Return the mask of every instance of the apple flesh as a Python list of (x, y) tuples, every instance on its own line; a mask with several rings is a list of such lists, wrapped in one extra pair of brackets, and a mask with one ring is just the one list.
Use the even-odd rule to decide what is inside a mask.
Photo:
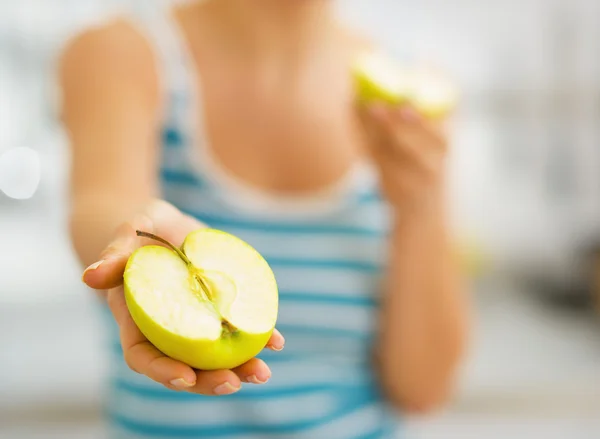
[(239, 366), (255, 356), (266, 346), (275, 326), (278, 309), (278, 292), (275, 278), (269, 266), (262, 256), (248, 244), (236, 237), (225, 232), (213, 229), (202, 229), (188, 234), (180, 250), (159, 237), (140, 231), (138, 235), (156, 239), (167, 246), (152, 245), (141, 247), (132, 254), (128, 261), (124, 274), (124, 287), (126, 303), (133, 319), (141, 331), (151, 343), (166, 355), (201, 370), (229, 369)]
[(379, 52), (365, 52), (356, 59), (351, 71), (353, 76), (359, 101), (364, 103), (381, 102), (392, 105), (410, 104), (428, 118), (441, 118), (448, 114), (455, 106), (458, 99), (456, 89), (439, 74), (430, 69), (420, 68), (408, 68)]

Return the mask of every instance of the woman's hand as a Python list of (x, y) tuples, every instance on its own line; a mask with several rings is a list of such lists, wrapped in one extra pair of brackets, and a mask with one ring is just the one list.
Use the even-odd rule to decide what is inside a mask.
[(365, 129), (372, 155), (379, 168), (384, 195), (395, 208), (401, 209), (403, 213), (439, 205), (443, 195), (444, 171), (447, 148), (447, 139), (439, 122), (426, 119), (410, 106), (390, 107), (380, 103), (359, 108), (360, 118)]
[(464, 351), (467, 328), (467, 303), (459, 273), (453, 260), (444, 203), (444, 173), (447, 144), (440, 121), (427, 119), (409, 107), (395, 108), (379, 105), (360, 109), (361, 119), (365, 127), (374, 160), (379, 168), (383, 194), (398, 213), (401, 220), (396, 223), (389, 239), (389, 260), (381, 309), (378, 353), (380, 378), (390, 400), (403, 411), (427, 412), (438, 407), (447, 400), (454, 386), (456, 370)]
[[(151, 344), (140, 331), (133, 320), (126, 305), (122, 283), (124, 270), (128, 259), (134, 250), (151, 242), (136, 236), (136, 230), (141, 230), (156, 234), (174, 243), (181, 243), (189, 233), (205, 226), (193, 218), (185, 215), (168, 203), (161, 201), (153, 201), (142, 213), (120, 227), (113, 242), (104, 250), (98, 262), (91, 265), (84, 271), (83, 280), (90, 288), (106, 291), (109, 306), (120, 329), (120, 337), (126, 363), (131, 369), (152, 379), (173, 390), (182, 390), (207, 395), (222, 395), (234, 393), (241, 388), (241, 382), (261, 384), (269, 380), (271, 372), (268, 367), (262, 360), (255, 358), (232, 370), (198, 371), (183, 363), (167, 357)], [(284, 348), (284, 337), (275, 329), (267, 348), (278, 351)]]

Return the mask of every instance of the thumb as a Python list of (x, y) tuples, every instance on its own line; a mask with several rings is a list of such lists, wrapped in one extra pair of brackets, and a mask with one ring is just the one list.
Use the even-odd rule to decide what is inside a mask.
[(136, 235), (136, 230), (143, 230), (154, 234), (154, 227), (151, 218), (145, 215), (138, 215), (133, 220), (119, 226), (116, 232), (113, 240), (104, 250), (97, 261), (85, 269), (82, 276), (83, 282), (91, 288), (101, 290), (106, 290), (117, 287), (122, 283), (125, 267), (129, 258), (134, 251), (141, 246), (141, 239)]
[(160, 243), (136, 236), (138, 230), (157, 235), (176, 245), (180, 245), (188, 234), (193, 231), (204, 227), (200, 222), (184, 214), (167, 202), (156, 200), (149, 204), (142, 214), (137, 215), (130, 221), (123, 224), (118, 228), (114, 239), (101, 254), (99, 260), (87, 268), (84, 272), (82, 278), (85, 284), (94, 289), (104, 290), (117, 287), (122, 284), (125, 267), (129, 258), (134, 251), (140, 247), (147, 244), (160, 245)]

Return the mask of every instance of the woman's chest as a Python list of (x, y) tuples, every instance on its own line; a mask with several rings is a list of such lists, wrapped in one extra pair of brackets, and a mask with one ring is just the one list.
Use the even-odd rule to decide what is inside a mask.
[(213, 85), (203, 93), (201, 132), (196, 134), (205, 144), (219, 164), (240, 180), (264, 190), (297, 193), (314, 191), (330, 185), (340, 179), (362, 155), (361, 136), (355, 118), (353, 106), (345, 94), (338, 90), (296, 88), (286, 93), (284, 85), (279, 88), (262, 88), (248, 84), (220, 83), (214, 80)]

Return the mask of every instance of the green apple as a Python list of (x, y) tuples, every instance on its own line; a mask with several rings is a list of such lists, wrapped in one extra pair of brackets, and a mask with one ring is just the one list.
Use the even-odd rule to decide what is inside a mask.
[(201, 370), (229, 369), (239, 366), (255, 356), (265, 347), (274, 329), (278, 311), (278, 288), (272, 271), (262, 256), (251, 246), (233, 235), (214, 229), (202, 229), (189, 234), (180, 249), (156, 235), (138, 231), (138, 235), (159, 241), (166, 246), (150, 245), (139, 248), (130, 256), (124, 272), (124, 289), (127, 306), (135, 323), (150, 342), (166, 355)]
[(392, 59), (378, 52), (364, 52), (356, 58), (351, 71), (354, 78), (358, 97), (360, 101), (365, 102), (381, 101), (390, 104), (400, 104), (409, 101), (412, 95), (413, 85), (413, 79), (410, 72)]
[(384, 54), (374, 51), (368, 51), (358, 56), (352, 66), (351, 72), (354, 80), (358, 99), (361, 103), (380, 102), (392, 105), (410, 104), (427, 117), (434, 118), (443, 117), (455, 107), (458, 98), (457, 92), (450, 82), (441, 75), (431, 69), (419, 68), (407, 68)]

